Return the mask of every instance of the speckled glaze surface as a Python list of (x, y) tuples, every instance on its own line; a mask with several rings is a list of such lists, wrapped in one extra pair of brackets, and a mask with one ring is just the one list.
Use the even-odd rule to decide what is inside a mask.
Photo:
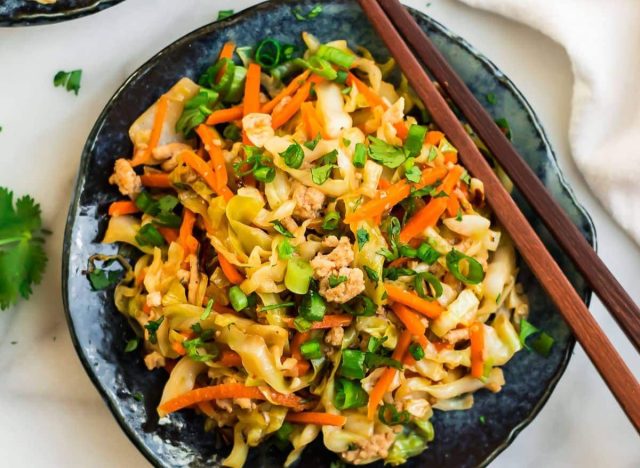
[[(310, 9), (317, 1), (281, 0), (262, 4), (226, 20), (206, 26), (184, 37), (158, 54), (132, 75), (115, 94), (99, 118), (85, 146), (73, 201), (70, 209), (64, 247), (63, 292), (69, 326), (78, 353), (88, 373), (125, 432), (146, 457), (156, 466), (215, 466), (229, 451), (216, 434), (204, 432), (202, 418), (188, 411), (172, 415), (167, 422), (159, 423), (155, 409), (166, 377), (165, 371), (147, 372), (140, 355), (122, 351), (132, 333), (126, 320), (114, 308), (111, 291), (93, 293), (83, 273), (90, 256), (96, 252), (113, 253), (116, 247), (99, 244), (107, 223), (106, 212), (109, 203), (118, 198), (117, 191), (106, 182), (115, 158), (132, 152), (127, 130), (134, 119), (167, 89), (182, 76), (197, 77), (215, 58), (222, 44), (229, 39), (241, 44), (251, 44), (268, 35), (287, 42), (300, 42), (300, 33), (306, 30), (318, 36), (322, 41), (346, 37), (352, 45), (365, 45), (379, 58), (387, 56), (386, 50), (369, 25), (354, 0), (323, 1), (324, 12), (313, 21), (297, 22), (290, 12), (295, 4)], [(565, 324), (526, 266), (522, 264), (520, 276), (531, 301), (531, 321), (545, 330), (557, 340), (551, 355), (546, 359), (526, 351), (518, 353), (504, 368), (507, 384), (500, 393), (479, 392), (475, 396), (475, 405), (472, 410), (434, 414), (436, 439), (424, 453), (408, 462), (408, 466), (446, 466), (465, 467), (484, 466), (500, 453), (540, 410), (566, 367), (574, 345), (574, 340)], [(515, 146), (591, 243), (595, 245), (595, 232), (589, 217), (576, 201), (560, 173), (552, 150), (541, 126), (525, 99), (508, 79), (489, 61), (463, 40), (427, 16), (414, 12), (420, 24), (475, 94), (483, 100), (488, 92), (496, 95), (496, 104), (488, 108), (494, 117), (507, 117), (511, 125)], [(590, 291), (517, 191), (513, 196), (586, 302), (590, 300)], [(280, 467), (285, 457), (268, 443), (252, 450), (246, 467)], [(300, 466), (327, 466), (337, 458), (318, 441), (305, 450)], [(133, 397), (138, 391), (145, 397), (142, 402)], [(480, 423), (480, 415), (486, 418), (485, 424)]]
[(41, 4), (34, 0), (0, 0), (0, 26), (25, 26), (52, 23), (69, 20), (94, 13), (110, 7), (125, 0), (59, 0), (53, 4)]

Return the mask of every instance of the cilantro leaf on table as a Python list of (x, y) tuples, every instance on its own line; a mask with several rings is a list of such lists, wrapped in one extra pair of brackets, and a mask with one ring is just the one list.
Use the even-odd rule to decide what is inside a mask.
[(21, 197), (13, 204), (13, 193), (7, 189), (0, 187), (0, 309), (5, 309), (15, 304), (20, 297), (28, 299), (32, 292), (32, 285), (40, 283), (48, 259), (44, 250), (44, 233), (41, 224), (41, 213), (39, 205), (29, 196)]
[(67, 91), (74, 92), (77, 96), (81, 86), (80, 84), (82, 75), (82, 70), (78, 69), (68, 72), (62, 71), (58, 71), (54, 77), (53, 82), (54, 86), (57, 87), (61, 86), (66, 88)]

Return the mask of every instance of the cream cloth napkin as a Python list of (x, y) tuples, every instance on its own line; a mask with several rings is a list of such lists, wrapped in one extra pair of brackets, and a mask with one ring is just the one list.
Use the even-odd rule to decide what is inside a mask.
[(547, 35), (565, 48), (572, 62), (574, 81), (569, 138), (573, 157), (590, 188), (620, 225), (640, 244), (640, 0), (460, 0), (468, 5), (497, 13), (527, 25)]

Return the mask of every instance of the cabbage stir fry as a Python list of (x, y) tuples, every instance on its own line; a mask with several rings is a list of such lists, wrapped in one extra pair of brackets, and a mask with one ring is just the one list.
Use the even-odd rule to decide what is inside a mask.
[(305, 51), (267, 38), (251, 48), (225, 44), (216, 62), (196, 82), (183, 77), (132, 124), (129, 135), (133, 144), (133, 157), (117, 159), (111, 181), (127, 199), (113, 202), (104, 242), (130, 244), (139, 251), (115, 290), (116, 307), (131, 320), (142, 338), (147, 368), (164, 368), (170, 374), (157, 410), (162, 418), (181, 409), (206, 414), (208, 428), (218, 430), (233, 446), (224, 466), (243, 467), (250, 447), (269, 442), (287, 453), (286, 466), (298, 459), (306, 446), (318, 437), (346, 463), (362, 464), (380, 460), (396, 466), (421, 453), (435, 436), (430, 420), (434, 409), (445, 411), (471, 408), (475, 390), (499, 391), (504, 383), (502, 367), (521, 347), (517, 330), (529, 307), (516, 278), (515, 253), (511, 242), (490, 219), (481, 181), (470, 177), (457, 160), (457, 149), (424, 118), (424, 110), (390, 60), (378, 64), (366, 49), (351, 50), (343, 40), (324, 44), (304, 33)]

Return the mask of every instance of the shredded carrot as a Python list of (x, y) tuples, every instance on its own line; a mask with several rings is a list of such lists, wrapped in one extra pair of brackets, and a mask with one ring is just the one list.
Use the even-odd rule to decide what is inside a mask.
[(401, 303), (393, 303), (391, 307), (394, 312), (398, 318), (409, 331), (415, 336), (424, 336), (426, 328), (420, 320), (419, 316)]
[(416, 342), (420, 344), (423, 349), (427, 347), (429, 342), (428, 341), (425, 335), (416, 335), (412, 338), (414, 338)]
[(228, 307), (222, 305), (216, 302), (213, 306), (213, 310), (221, 314), (225, 314), (238, 315), (236, 311), (235, 310)]
[[(325, 315), (322, 321), (312, 323), (312, 329), (325, 329), (337, 327), (345, 327), (351, 324), (353, 320), (353, 316), (346, 314), (336, 314), (332, 315)], [(294, 328), (294, 319), (290, 317), (285, 317), (283, 320), (289, 328)]]
[(145, 314), (150, 315), (150, 314), (152, 310), (151, 306), (150, 306), (145, 302), (142, 309)]
[(394, 124), (394, 128), (396, 129), (396, 134), (401, 140), (405, 140), (407, 138), (408, 134), (408, 129), (406, 125), (403, 121), (399, 121)]
[[(430, 200), (431, 201), (411, 217), (402, 229), (399, 237), (401, 242), (407, 243), (426, 228), (435, 225), (440, 217), (444, 212), (448, 203), (448, 197), (437, 197)], [(442, 191), (449, 196), (463, 172), (462, 166), (454, 166), (445, 177), (442, 183), (436, 190), (438, 192)]]
[(243, 106), (236, 106), (230, 108), (217, 110), (211, 113), (207, 119), (206, 124), (209, 125), (215, 125), (223, 123), (227, 123), (233, 121), (241, 119), (243, 116)]
[(445, 136), (443, 132), (437, 131), (429, 131), (426, 136), (425, 139), (425, 143), (436, 146), (440, 143), (441, 139)]
[(346, 422), (346, 417), (341, 415), (329, 413), (315, 412), (307, 412), (293, 413), (289, 412), (284, 419), (289, 422), (301, 424), (327, 425), (332, 426), (343, 426)]
[(382, 99), (379, 95), (375, 93), (372, 89), (363, 82), (356, 77), (351, 73), (349, 73), (346, 81), (347, 85), (356, 87), (359, 93), (363, 94), (370, 106), (381, 106), (386, 109), (387, 107), (386, 103)]
[(309, 76), (310, 72), (308, 69), (301, 74), (293, 79), (289, 84), (272, 99), (266, 103), (261, 107), (261, 112), (264, 113), (270, 114), (277, 105), (286, 97), (293, 95), (305, 82)]
[(168, 174), (162, 173), (148, 173), (140, 176), (142, 185), (149, 188), (170, 188), (172, 187), (170, 179)]
[(212, 167), (207, 164), (203, 159), (196, 155), (193, 151), (186, 150), (179, 154), (182, 160), (182, 161), (198, 173), (205, 181), (210, 188), (220, 195), (221, 195), (218, 189), (217, 181), (215, 172)]
[(389, 283), (385, 283), (385, 289), (390, 300), (404, 305), (415, 311), (420, 313), (430, 318), (437, 318), (443, 310), (439, 302), (435, 301), (429, 301), (421, 298), (415, 293), (404, 290), (393, 284)]
[(260, 83), (261, 67), (256, 63), (250, 63), (248, 69), (245, 82), (243, 109), (243, 115), (245, 116), (252, 113), (260, 112)]
[(238, 271), (235, 266), (228, 261), (218, 250), (218, 260), (223, 273), (229, 282), (236, 285), (240, 284), (245, 279)]
[(220, 359), (216, 362), (226, 367), (242, 367), (242, 362), (241, 358), (239, 354), (233, 351), (227, 350), (223, 350)]
[(134, 201), (127, 200), (113, 202), (109, 207), (108, 212), (109, 216), (119, 216), (131, 214), (136, 213), (140, 211)]
[(298, 361), (297, 371), (299, 376), (304, 375), (308, 372), (310, 368), (310, 363), (301, 355), (300, 348), (303, 343), (309, 340), (310, 336), (310, 332), (306, 332), (296, 332), (292, 340), (291, 345), (291, 356)]
[[(379, 405), (398, 371), (394, 368), (386, 368), (379, 379), (374, 386), (369, 396), (368, 411), (368, 418), (372, 420)], [(400, 335), (395, 349), (392, 354), (392, 358), (401, 362), (404, 355), (405, 355), (411, 342), (411, 334), (408, 330), (404, 330)]]
[(400, 257), (396, 259), (389, 263), (388, 267), (391, 268), (395, 268), (400, 267), (408, 262), (410, 259), (406, 257)]
[(140, 156), (135, 156), (131, 162), (132, 166), (136, 166), (148, 163), (152, 156), (153, 151), (157, 146), (161, 136), (164, 123), (168, 109), (168, 103), (169, 99), (167, 95), (163, 95), (158, 99), (153, 125), (147, 147), (144, 151), (140, 152)]
[(454, 194), (451, 194), (447, 200), (447, 205), (446, 210), (448, 215), (452, 217), (457, 216), (458, 212), (460, 208), (460, 205), (458, 197)]
[(198, 408), (208, 417), (214, 419), (218, 417), (213, 407), (209, 401), (206, 401), (198, 403)]
[[(231, 398), (245, 398), (261, 400), (267, 400), (267, 397), (262, 393), (258, 387), (250, 387), (237, 383), (229, 383), (195, 389), (187, 392), (164, 403), (158, 408), (161, 413), (165, 414), (169, 414), (184, 408), (206, 401)], [(271, 391), (269, 397), (279, 405), (296, 408), (301, 406), (301, 399), (295, 395), (286, 395)]]
[(235, 43), (231, 42), (226, 42), (223, 46), (219, 55), (219, 59), (232, 59), (234, 51), (235, 51)]
[(233, 197), (233, 193), (229, 189), (227, 185), (228, 181), (228, 175), (221, 146), (215, 142), (217, 136), (215, 131), (205, 125), (199, 125), (196, 130), (210, 156), (213, 170), (215, 175), (216, 191), (228, 201)]
[(178, 354), (182, 356), (186, 354), (186, 351), (184, 347), (181, 342), (173, 341), (171, 344), (171, 348)]
[(192, 234), (196, 219), (196, 215), (191, 210), (184, 208), (183, 220), (179, 232), (179, 242), (185, 251), (185, 257), (192, 253), (196, 252), (198, 243)]
[[(345, 217), (345, 223), (350, 224), (379, 215), (392, 208), (410, 195), (411, 191), (411, 185), (406, 179), (402, 179), (383, 191), (378, 198), (369, 201), (360, 206), (358, 210)], [(414, 185), (417, 190), (435, 182), (447, 174), (447, 169), (443, 167), (436, 168), (428, 168), (423, 171), (421, 179), (419, 183)]]
[(311, 82), (307, 81), (296, 93), (288, 103), (277, 113), (272, 114), (272, 126), (275, 130), (288, 122), (299, 110), (302, 103), (306, 101), (310, 93), (311, 86)]
[(380, 178), (378, 184), (378, 189), (383, 190), (385, 190), (391, 187), (392, 184), (386, 179), (382, 178)]
[(457, 152), (453, 151), (443, 152), (444, 159), (446, 163), (454, 163), (454, 164), (458, 162), (458, 159)]
[(319, 116), (316, 111), (312, 103), (308, 102), (304, 102), (301, 106), (301, 116), (303, 121), (308, 139), (313, 140), (319, 133), (324, 139), (329, 139), (325, 132)]
[(174, 228), (164, 227), (158, 226), (157, 229), (163, 237), (168, 244), (170, 244), (177, 241), (179, 237), (179, 232), (178, 230)]
[(469, 332), (471, 347), (470, 354), (471, 352), (471, 375), (476, 378), (482, 378), (484, 371), (484, 325), (479, 322), (475, 322), (469, 327)]

